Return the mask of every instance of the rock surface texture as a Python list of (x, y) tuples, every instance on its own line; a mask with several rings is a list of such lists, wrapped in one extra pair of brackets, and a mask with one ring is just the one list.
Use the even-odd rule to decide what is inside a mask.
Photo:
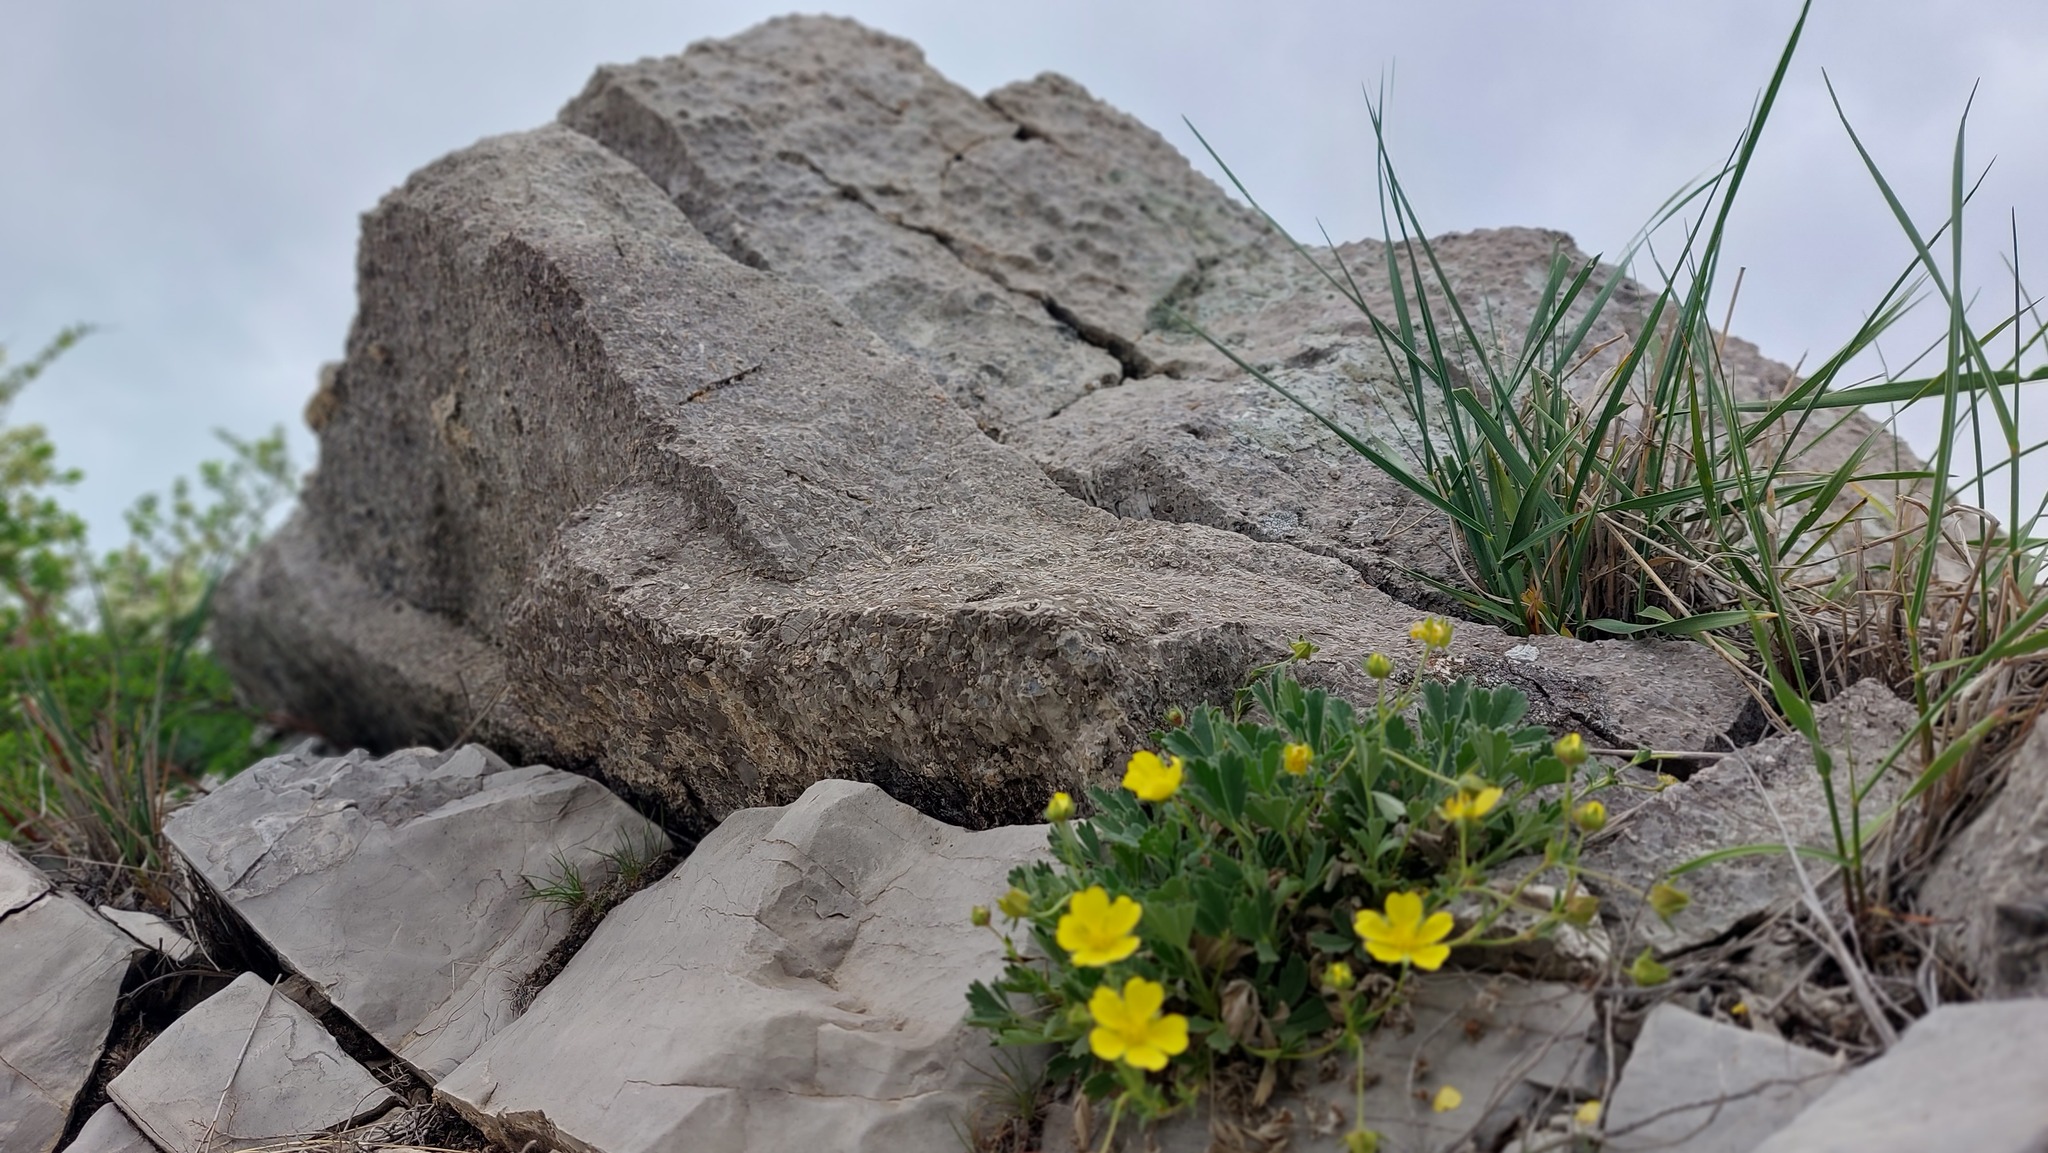
[(1838, 1061), (1770, 1036), (1710, 1021), (1668, 1003), (1652, 1008), (1605, 1112), (1603, 1149), (1619, 1153), (1750, 1153), (1831, 1086), (1844, 1069)]
[(738, 1153), (773, 1149), (917, 1153), (956, 1151), (992, 1065), (986, 1037), (963, 1026), (967, 985), (1001, 969), (1001, 946), (993, 934), (970, 926), (962, 910), (1002, 888), (1010, 870), (1044, 851), (1042, 825), (967, 832), (926, 818), (871, 785), (819, 782), (787, 808), (745, 810), (730, 817), (673, 873), (620, 906), (525, 1014), (442, 1082), (437, 1091), (509, 1150), (528, 1143), (589, 1153)]
[(124, 982), (141, 946), (75, 897), (55, 890), (46, 875), (4, 843), (0, 843), (0, 1153), (50, 1153), (63, 1135), (77, 1097), (100, 1057)]
[[(871, 781), (936, 816), (979, 828), (1035, 814), (1049, 791), (1101, 778), (1172, 705), (1220, 699), (1302, 633), (1327, 647), (1308, 675), (1362, 693), (1358, 659), (1375, 649), (1406, 653), (1416, 608), (1383, 593), (1402, 564), (1448, 573), (1432, 528), (1309, 422), (1159, 318), (1184, 305), (1263, 358), (1295, 359), (1358, 422), (1394, 420), (1375, 341), (1276, 256), (1273, 238), (1146, 128), (1052, 76), (975, 98), (928, 69), (914, 47), (837, 19), (799, 17), (660, 61), (602, 70), (555, 126), (483, 142), (423, 169), (366, 217), (349, 354), (319, 394), (321, 462), (298, 519), (233, 576), (220, 596), (216, 651), (257, 699), (342, 741), (380, 748), (447, 741), (464, 730), (526, 759), (592, 771), (700, 828), (741, 807), (787, 802), (824, 776)], [(1743, 703), (1733, 676), (1700, 647), (1516, 639), (1475, 624), (1462, 628), (1449, 670), (1522, 684), (1539, 719), (1628, 746), (1712, 747), (1732, 728)], [(1446, 242), (1463, 274), (1518, 301), (1558, 238), (1517, 233)]]
[(245, 974), (176, 1020), (107, 1084), (110, 1097), (144, 1134), (167, 1153), (211, 1153), (273, 1143), (284, 1138), (317, 1135), (381, 1113), (395, 1102), (391, 1095), (367, 1070), (343, 1052), (330, 1034), (304, 1010), (254, 974)]
[(519, 988), (568, 931), (572, 911), (532, 895), (568, 869), (594, 887), (607, 878), (608, 854), (629, 853), (650, 861), (670, 849), (666, 835), (592, 780), (543, 766), (514, 768), (478, 745), (446, 752), (412, 749), (374, 760), (362, 751), (331, 760), (291, 754), (262, 762), (171, 818), (166, 835), (197, 872), (285, 962), (373, 1036), (431, 1080), (443, 1075), (514, 1018)]
[[(1716, 862), (1677, 881), (1692, 902), (1667, 921), (1654, 915), (1639, 897), (1675, 866), (1715, 851), (1741, 846), (1785, 842), (1832, 851), (1835, 845), (1828, 803), (1809, 742), (1799, 735), (1772, 738), (1721, 759), (1620, 815), (1610, 833), (1589, 848), (1585, 862), (1589, 875), (1618, 881), (1601, 885), (1605, 915), (1620, 922), (1623, 935), (1667, 953), (1698, 947), (1756, 922), (1773, 909), (1799, 899), (1801, 890), (1790, 852), (1740, 856)], [(1864, 680), (1814, 709), (1820, 733), (1834, 760), (1838, 796), (1845, 796), (1852, 780), (1863, 785), (1893, 743), (1916, 721), (1915, 710), (1876, 680)], [(1897, 767), (1878, 781), (1864, 801), (1865, 819), (1873, 819), (1902, 794), (1909, 783)], [(1808, 876), (1818, 885), (1821, 875), (1809, 865)]]
[(66, 1153), (159, 1153), (156, 1146), (131, 1123), (115, 1104), (109, 1103), (100, 1107), (87, 1121), (74, 1140), (66, 1149)]
[(2035, 1153), (2048, 1148), (2048, 999), (1944, 1006), (1911, 1026), (1899, 1044), (1878, 1059), (1852, 1071), (1788, 1125), (1756, 1148), (1756, 1153), (1918, 1153), (1934, 1149), (1968, 1150), (1972, 1153)]
[(2037, 727), (2010, 759), (2002, 791), (1988, 808), (1948, 848), (1924, 884), (1920, 899), (1923, 908), (1936, 913), (1951, 941), (1973, 973), (1979, 993), (1987, 997), (2048, 997), (2048, 728)]

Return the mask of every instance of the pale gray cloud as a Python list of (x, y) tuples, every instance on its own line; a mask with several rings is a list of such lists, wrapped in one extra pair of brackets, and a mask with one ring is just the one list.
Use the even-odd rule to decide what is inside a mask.
[[(338, 354), (351, 312), (355, 218), (415, 168), (478, 137), (546, 121), (599, 63), (676, 51), (695, 39), (731, 34), (783, 9), (757, 1), (560, 3), (518, 0), (423, 3), (31, 0), (8, 5), (0, 65), (0, 339), (18, 354), (73, 319), (106, 326), (21, 403), (17, 416), (47, 423), (66, 458), (89, 473), (79, 500), (105, 539), (117, 530), (120, 507), (211, 453), (211, 426), (247, 433), (285, 423), (306, 460), (312, 448), (296, 417), (319, 363)], [(1616, 250), (1669, 191), (1716, 164), (1739, 128), (1798, 10), (1794, 0), (1445, 0), (1423, 3), (1376, 0), (1056, 0), (1004, 5), (916, 0), (857, 0), (831, 8), (920, 43), (935, 66), (976, 91), (1047, 70), (1066, 73), (1195, 153), (1183, 114), (1203, 130), (1284, 224), (1346, 238), (1378, 231), (1362, 88), (1393, 70), (1392, 145), (1426, 221), (1438, 231), (1520, 223), (1565, 229), (1590, 250)], [(1973, 83), (1981, 83), (1970, 131), (1975, 161), (1998, 157), (1966, 244), (1986, 292), (2011, 296), (2000, 272), (2008, 208), (2018, 213), (2023, 257), (2047, 227), (2048, 7), (2035, 0), (1821, 0), (1735, 221), (1730, 263), (1748, 268), (1735, 327), (1782, 360), (1821, 355), (1848, 334), (1909, 254), (1842, 132), (1820, 82), (1823, 67), (1916, 214), (1940, 216), (1955, 125)]]

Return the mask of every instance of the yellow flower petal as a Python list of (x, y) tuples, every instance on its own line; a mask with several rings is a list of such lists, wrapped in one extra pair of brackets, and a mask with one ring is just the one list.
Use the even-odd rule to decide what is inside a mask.
[(1597, 1099), (1589, 1099), (1578, 1106), (1574, 1113), (1574, 1121), (1579, 1125), (1585, 1127), (1592, 1127), (1599, 1123), (1602, 1112), (1602, 1103)]
[(1451, 1086), (1445, 1085), (1438, 1090), (1432, 1101), (1431, 1108), (1435, 1113), (1444, 1113), (1456, 1110), (1463, 1104), (1462, 1092)]
[(1289, 743), (1282, 749), (1282, 768), (1291, 775), (1301, 775), (1307, 772), (1313, 760), (1313, 750), (1309, 745), (1297, 743)]

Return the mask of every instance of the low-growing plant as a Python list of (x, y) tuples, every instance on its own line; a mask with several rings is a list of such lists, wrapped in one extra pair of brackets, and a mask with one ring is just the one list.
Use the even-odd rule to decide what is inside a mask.
[[(1392, 687), (1393, 662), (1375, 653), (1365, 667), (1382, 688), (1362, 707), (1300, 684), (1282, 664), (1250, 686), (1257, 719), (1211, 706), (1198, 707), (1130, 758), (1119, 790), (1091, 790), (1092, 817), (1077, 821), (1072, 797), (1056, 793), (1048, 807), (1052, 860), (1018, 868), (994, 908), (977, 907), (973, 918), (1003, 935), (1008, 963), (1000, 980), (970, 990), (970, 1020), (1006, 1045), (1054, 1045), (1049, 1077), (1075, 1079), (1091, 1099), (1115, 1098), (1111, 1127), (1126, 1113), (1153, 1118), (1192, 1099), (1217, 1061), (1289, 1062), (1355, 1047), (1399, 999), (1409, 972), (1438, 969), (1455, 950), (1506, 946), (1593, 916), (1598, 901), (1576, 886), (1579, 847), (1604, 820), (1604, 808), (1588, 794), (1610, 782), (1584, 770), (1584, 741), (1523, 723), (1528, 701), (1517, 691), (1428, 676), (1429, 658), (1451, 642), (1451, 623), (1433, 617), (1414, 626), (1424, 652), (1408, 688)], [(1516, 908), (1530, 911), (1510, 925), (1502, 918)]]

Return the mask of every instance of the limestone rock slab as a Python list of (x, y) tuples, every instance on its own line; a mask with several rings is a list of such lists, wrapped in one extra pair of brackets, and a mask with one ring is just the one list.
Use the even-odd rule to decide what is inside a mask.
[(2003, 787), (1986, 808), (1944, 851), (1922, 886), (1921, 908), (1936, 914), (1946, 936), (1972, 970), (1980, 995), (1991, 998), (2048, 996), (2048, 729), (2037, 726), (2010, 758)]
[(378, 1114), (394, 1103), (394, 1098), (366, 1069), (344, 1053), (328, 1032), (304, 1010), (254, 974), (245, 974), (177, 1019), (108, 1083), (108, 1094), (141, 1132), (169, 1153), (214, 1153), (330, 1131)]
[(1621, 1153), (1749, 1153), (1828, 1089), (1845, 1068), (1834, 1059), (1769, 1036), (1709, 1020), (1667, 1003), (1652, 1008), (1604, 1114), (1604, 1148)]
[[(1775, 907), (1798, 898), (1800, 887), (1788, 851), (1737, 857), (1717, 862), (1674, 881), (1692, 900), (1667, 923), (1651, 912), (1639, 896), (1674, 868), (1713, 851), (1747, 845), (1782, 844), (1788, 832), (1795, 844), (1833, 850), (1835, 845), (1826, 795), (1807, 740), (1794, 735), (1763, 740), (1667, 787), (1614, 820), (1612, 833), (1590, 845), (1583, 860), (1589, 876), (1613, 878), (1618, 884), (1601, 884), (1604, 916), (1620, 921), (1629, 938), (1666, 954), (1701, 945), (1754, 922)], [(1853, 783), (1866, 782), (1894, 741), (1916, 721), (1915, 711), (1876, 680), (1864, 680), (1815, 709), (1818, 728), (1834, 759), (1837, 795), (1845, 798)], [(1866, 819), (1876, 819), (1908, 786), (1904, 769), (1896, 765), (1875, 786), (1863, 802)], [(1825, 865), (1808, 862), (1808, 876), (1817, 882)], [(1772, 815), (1773, 806), (1784, 823), (1783, 831)]]
[[(1221, 699), (1304, 632), (1327, 647), (1310, 674), (1362, 696), (1372, 691), (1357, 665), (1368, 651), (1407, 652), (1414, 609), (1385, 596), (1341, 561), (1201, 526), (1119, 519), (1067, 496), (1030, 460), (990, 440), (926, 373), (820, 292), (741, 265), (714, 247), (642, 172), (579, 133), (558, 126), (483, 142), (419, 172), (365, 219), (357, 321), (348, 358), (333, 376), (318, 471), (296, 520), (222, 587), (215, 650), (255, 699), (347, 740), (434, 744), (466, 729), (523, 759), (587, 769), (701, 827), (745, 806), (787, 802), (824, 776), (873, 781), (931, 814), (972, 827), (1030, 818), (1050, 791), (1105, 779), (1170, 705)], [(1698, 646), (1589, 645), (1547, 637), (1533, 663), (1504, 660), (1515, 639), (1477, 624), (1462, 629), (1451, 669), (1527, 686), (1537, 719), (1629, 743), (1698, 747), (1732, 725), (1742, 699), (1731, 674)]]
[(530, 1141), (593, 1153), (734, 1152), (774, 1149), (917, 1153), (955, 1150), (979, 1088), (993, 1066), (986, 1036), (963, 1027), (966, 987), (1001, 971), (1001, 946), (993, 935), (970, 925), (965, 911), (1002, 887), (1009, 870), (1045, 852), (1043, 825), (968, 832), (926, 818), (870, 785), (827, 780), (786, 808), (744, 810), (727, 819), (673, 873), (619, 906), (520, 1020), (498, 1034), (438, 1086), (437, 1092), (509, 1149)]
[(136, 910), (125, 910), (103, 905), (98, 907), (99, 913), (144, 946), (162, 953), (173, 961), (184, 962), (196, 951), (197, 946), (167, 920), (154, 914)]
[(110, 1102), (101, 1106), (87, 1121), (71, 1144), (66, 1149), (66, 1153), (159, 1153), (157, 1147), (133, 1125), (114, 1103)]
[(203, 879), (298, 973), (313, 982), (330, 1001), (430, 1080), (442, 1076), (514, 1017), (517, 989), (567, 931), (573, 912), (530, 895), (568, 867), (596, 886), (612, 867), (604, 855), (630, 851), (650, 859), (669, 849), (667, 835), (594, 781), (544, 766), (514, 768), (479, 745), (446, 752), (412, 748), (377, 760), (360, 751), (335, 759), (290, 753), (255, 765), (166, 821), (166, 836)]
[(1834, 1087), (1756, 1149), (1756, 1153), (1906, 1153), (1934, 1149), (1968, 1150), (1972, 1153), (2033, 1153), (2048, 1148), (2048, 1000), (2028, 1000), (1943, 1006), (1910, 1027), (1898, 1045), (1879, 1058), (1844, 1075)]
[(0, 1153), (48, 1153), (55, 1148), (69, 1120), (75, 1102), (102, 1053), (123, 984), (141, 947), (75, 897), (55, 890), (47, 877), (10, 847), (0, 843)]

